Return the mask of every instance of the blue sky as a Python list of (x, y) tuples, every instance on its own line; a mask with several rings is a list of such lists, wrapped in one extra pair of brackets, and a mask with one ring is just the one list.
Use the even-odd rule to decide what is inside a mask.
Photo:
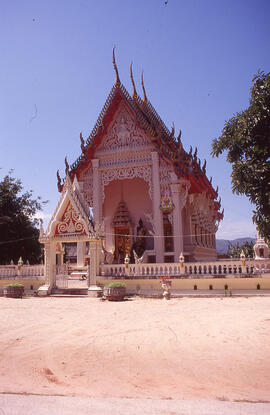
[(80, 154), (80, 130), (87, 139), (115, 80), (111, 61), (112, 47), (116, 44), (116, 57), (121, 81), (131, 93), (129, 66), (132, 59), (137, 91), (141, 93), (139, 82), (141, 70), (143, 69), (147, 95), (169, 129), (174, 121), (177, 131), (181, 128), (184, 148), (189, 151), (189, 145), (197, 146), (199, 158), (207, 160), (207, 175), (213, 177), (214, 186), (218, 185), (225, 216), (216, 237), (228, 239), (245, 236), (255, 236), (256, 231), (251, 219), (252, 207), (245, 196), (232, 195), (230, 179), (231, 168), (224, 156), (214, 160), (210, 155), (212, 139), (219, 136), (225, 121), (238, 111), (245, 109), (248, 105), (252, 77), (259, 68), (269, 73), (270, 59), (270, 2), (261, 0), (193, 1), (168, 0), (167, 4), (158, 0), (98, 0), (33, 1), (27, 0), (0, 0), (0, 91), (0, 179), (13, 167), (15, 176), (21, 178), (25, 189), (32, 189), (45, 200), (50, 199), (43, 212), (45, 217), (52, 213), (59, 197), (56, 185), (56, 170), (64, 177), (64, 156), (72, 163)]

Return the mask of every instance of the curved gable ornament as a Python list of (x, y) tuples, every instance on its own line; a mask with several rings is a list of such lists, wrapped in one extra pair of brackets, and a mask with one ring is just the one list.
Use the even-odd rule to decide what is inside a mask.
[(83, 224), (80, 220), (79, 214), (77, 213), (70, 203), (69, 204), (66, 210), (63, 215), (62, 220), (56, 227), (56, 235), (76, 234), (86, 234), (85, 229)]

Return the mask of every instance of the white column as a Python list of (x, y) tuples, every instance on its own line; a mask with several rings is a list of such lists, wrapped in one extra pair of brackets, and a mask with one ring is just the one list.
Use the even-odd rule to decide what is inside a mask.
[(49, 285), (50, 289), (55, 287), (56, 285), (56, 245), (54, 242), (50, 241), (50, 242), (45, 244), (44, 249), (45, 247), (45, 285)]
[[(179, 180), (175, 174), (176, 173), (171, 173), (171, 178), (172, 182), (171, 187), (172, 199), (174, 204), (173, 215), (173, 224), (174, 246), (174, 261), (178, 263), (180, 254), (185, 251), (184, 250), (183, 236), (184, 228), (182, 218), (182, 210), (186, 203), (188, 193), (189, 183), (184, 180)], [(178, 180), (178, 182), (175, 181)]]
[(49, 243), (45, 243), (44, 246), (44, 257), (45, 277), (45, 285), (48, 285), (49, 287), (50, 280), (50, 276), (49, 278), (50, 272), (50, 247)]
[(38, 296), (45, 296), (50, 294), (52, 289), (56, 286), (56, 244), (50, 240), (49, 241), (43, 242), (41, 243), (44, 243), (44, 257), (45, 261), (44, 265), (45, 269), (45, 284), (38, 288)]
[(99, 269), (99, 258), (101, 246), (101, 242), (102, 241), (94, 239), (96, 240), (90, 240), (89, 243), (90, 260), (90, 264), (88, 268), (88, 282), (89, 286), (88, 291), (88, 296), (93, 297), (97, 297), (101, 296), (102, 292), (102, 289), (96, 285), (96, 279)]
[(85, 263), (85, 256), (86, 242), (84, 241), (78, 241), (77, 244), (77, 266), (79, 267), (83, 267)]
[(97, 245), (96, 240), (90, 240), (89, 243), (90, 262), (90, 286), (96, 286), (97, 265)]
[(159, 157), (157, 152), (151, 152), (152, 160), (152, 181), (153, 197), (152, 204), (154, 227), (154, 232), (159, 237), (154, 237), (154, 245), (156, 256), (156, 262), (160, 263), (164, 262), (164, 241), (163, 220), (162, 213), (160, 209), (161, 196), (160, 193), (160, 187), (159, 164)]
[(180, 193), (181, 191), (180, 184), (176, 183), (178, 184), (171, 184), (171, 188), (172, 198), (174, 206), (173, 213), (173, 224), (174, 246), (174, 262), (178, 262), (179, 260), (180, 253), (183, 252), (183, 237), (182, 214), (182, 210), (180, 207)]
[(98, 169), (99, 165), (99, 159), (94, 159), (92, 160), (93, 174), (93, 212), (95, 225), (97, 223), (101, 223), (102, 215), (101, 209), (102, 205), (101, 201), (102, 196), (101, 192), (100, 179), (100, 173)]

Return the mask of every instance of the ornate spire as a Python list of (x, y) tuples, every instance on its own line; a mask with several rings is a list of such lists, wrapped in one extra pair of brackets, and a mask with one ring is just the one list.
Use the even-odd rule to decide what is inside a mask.
[(141, 77), (141, 83), (143, 91), (143, 101), (146, 102), (147, 102), (147, 98), (144, 85), (143, 75), (143, 71), (142, 70)]
[(205, 159), (204, 162), (204, 163), (202, 167), (203, 173), (207, 172), (206, 171), (206, 165), (207, 163)]
[(67, 159), (67, 157), (65, 157), (65, 166), (66, 166), (65, 170), (66, 176), (68, 174), (69, 170), (69, 165)]
[(133, 87), (132, 96), (132, 97), (136, 99), (137, 98), (137, 94), (134, 80), (133, 75), (132, 68), (133, 62), (131, 62), (130, 67), (130, 75)]
[(83, 153), (85, 149), (85, 142), (82, 135), (82, 132), (80, 132), (81, 149)]
[(120, 80), (118, 71), (115, 59), (115, 45), (113, 48), (113, 58), (112, 60), (114, 68), (116, 75), (115, 86), (120, 86)]
[(57, 184), (59, 191), (61, 187), (61, 178), (59, 172), (59, 170), (57, 170)]
[(177, 138), (178, 144), (181, 140), (181, 137), (182, 133), (181, 129), (180, 130)]

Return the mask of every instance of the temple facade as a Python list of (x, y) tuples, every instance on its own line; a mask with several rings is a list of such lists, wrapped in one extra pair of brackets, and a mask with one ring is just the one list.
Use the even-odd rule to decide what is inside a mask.
[(216, 259), (216, 233), (219, 222), (223, 216), (217, 190), (214, 189), (206, 174), (206, 162), (201, 163), (197, 155), (197, 149), (186, 152), (181, 143), (181, 131), (176, 138), (174, 127), (169, 131), (147, 97), (142, 77), (143, 98), (138, 96), (130, 67), (133, 90), (130, 95), (120, 81), (116, 64), (113, 54), (113, 63), (116, 75), (116, 80), (93, 129), (86, 141), (80, 133), (81, 154), (71, 166), (65, 158), (65, 177), (63, 181), (57, 171), (58, 188), (61, 193), (61, 202), (57, 209), (43, 238), (55, 238), (58, 242), (58, 253), (65, 252), (68, 257), (68, 240), (77, 244), (77, 262), (79, 266), (86, 265), (89, 255), (89, 234), (98, 228), (102, 234), (102, 261), (106, 263), (123, 263), (126, 256), (133, 262), (164, 263), (178, 262), (182, 253), (187, 261)]

